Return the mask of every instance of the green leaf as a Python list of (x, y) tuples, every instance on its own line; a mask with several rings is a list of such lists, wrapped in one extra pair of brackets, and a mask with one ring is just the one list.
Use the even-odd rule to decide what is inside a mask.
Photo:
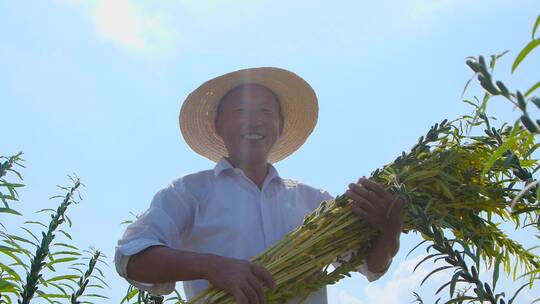
[(532, 31), (532, 37), (533, 41), (535, 39), (535, 35), (536, 31), (540, 25), (540, 15), (538, 16)]
[(70, 255), (81, 256), (81, 253), (72, 251), (61, 251), (57, 252), (51, 254), (54, 256), (59, 255)]
[(492, 154), (486, 163), (483, 170), (481, 174), (483, 178), (484, 177), (488, 171), (492, 168), (496, 160), (500, 158), (504, 152), (506, 152), (509, 148), (511, 146), (515, 143), (517, 139), (516, 134), (518, 129), (519, 121), (516, 121), (513, 128), (512, 129), (511, 133), (504, 143)]
[(38, 213), (49, 211), (54, 213), (55, 211), (56, 213), (56, 210), (48, 208), (44, 208), (46, 209), (42, 209), (38, 211), (35, 212)]
[(14, 284), (8, 281), (1, 279), (0, 280), (0, 292), (16, 292), (17, 290), (17, 285)]
[(476, 72), (474, 76), (473, 74), (473, 78), (472, 76), (466, 83), (463, 89), (461, 96), (461, 98), (463, 98), (465, 94), (468, 87), (474, 78), (475, 78), (476, 74)]
[[(2, 251), (4, 254), (10, 257), (15, 261), (15, 265), (16, 265), (23, 267), (28, 272), (30, 267), (25, 263), (16, 255), (13, 252), (5, 250), (6, 251)], [(29, 257), (31, 258), (30, 254)]]
[(9, 274), (13, 279), (17, 281), (22, 282), (22, 280), (20, 276), (18, 275), (16, 271), (9, 267), (9, 266), (2, 263), (0, 263), (0, 269), (1, 269)]
[(443, 256), (446, 254), (442, 253), (434, 253), (436, 254), (431, 254), (425, 257), (418, 263), (416, 265), (413, 270), (413, 271), (417, 271), (415, 270), (423, 263), (431, 258), (438, 256)]
[(79, 259), (77, 258), (72, 257), (70, 258), (64, 258), (56, 259), (52, 261), (51, 261), (44, 266), (48, 267), (51, 266), (55, 264), (63, 263), (73, 261)]
[(516, 58), (512, 66), (512, 74), (515, 70), (531, 51), (540, 44), (540, 39), (534, 39), (526, 45)]
[(121, 300), (120, 304), (122, 304), (127, 301), (131, 300), (136, 294), (137, 296), (138, 290), (139, 289), (135, 288), (134, 289), (128, 292), (125, 297)]
[(19, 252), (19, 250), (15, 248), (5, 246), (1, 245), (0, 246), (0, 252), (6, 251), (15, 252)]
[(450, 298), (454, 298), (453, 297), (455, 291), (456, 283), (458, 282), (459, 278), (460, 274), (461, 276), (462, 271), (458, 271), (452, 276), (451, 283), (449, 291), (450, 295)]
[(45, 282), (49, 283), (50, 282), (61, 280), (68, 279), (77, 279), (80, 277), (77, 275), (63, 275), (61, 276), (57, 276), (47, 280)]
[(59, 232), (63, 234), (68, 238), (71, 240), (72, 240), (72, 236), (70, 234), (63, 230), (59, 230)]
[(422, 281), (420, 285), (421, 287), (425, 281), (432, 275), (438, 272), (449, 268), (453, 268), (455, 266), (443, 266), (441, 267), (440, 267), (430, 272)]
[(466, 300), (474, 300), (478, 299), (476, 297), (468, 296), (461, 296), (450, 300), (446, 302), (445, 303), (445, 304), (462, 303)]
[(499, 59), (509, 52), (509, 50), (507, 50), (499, 54), (495, 55), (491, 55), (490, 66), (491, 71), (493, 71), (495, 67), (497, 60)]
[(32, 237), (36, 242), (38, 245), (40, 242), (40, 240), (36, 237), (34, 233), (33, 233), (28, 229), (24, 227), (22, 227), (20, 228), (26, 231), (26, 232), (32, 236)]
[(508, 304), (512, 304), (515, 299), (517, 296), (523, 289), (525, 287), (530, 284), (528, 283), (523, 284), (516, 292), (515, 292), (513, 296), (508, 302)]
[(36, 246), (38, 246), (38, 245), (24, 238), (14, 235), (11, 234), (7, 236), (11, 238), (11, 239), (26, 243)]
[(15, 210), (10, 208), (6, 208), (2, 207), (1, 209), (0, 207), (0, 213), (7, 213), (17, 215), (21, 215), (21, 213), (20, 213)]
[(101, 278), (97, 276), (93, 275), (89, 276), (92, 278), (94, 278), (98, 280), (106, 286), (109, 287), (109, 285)]
[(96, 294), (86, 294), (83, 296), (88, 297), (92, 297), (96, 298), (97, 296), (97, 298), (110, 299), (107, 297), (102, 295)]
[(499, 274), (500, 264), (503, 257), (503, 252), (501, 252), (497, 257), (495, 263), (494, 269), (493, 276), (492, 290), (495, 291), (497, 281), (499, 277)]
[(49, 227), (44, 224), (40, 222), (36, 221), (26, 221), (23, 223), (28, 224), (34, 224), (39, 225), (45, 228), (45, 229), (49, 229), (47, 228)]
[[(540, 81), (539, 81), (528, 90), (527, 91), (524, 95), (526, 97), (527, 97), (533, 92), (540, 87)], [(535, 101), (535, 105), (539, 106)]]
[(76, 250), (77, 250), (79, 249), (75, 246), (64, 243), (56, 243), (51, 246), (60, 246), (70, 248)]

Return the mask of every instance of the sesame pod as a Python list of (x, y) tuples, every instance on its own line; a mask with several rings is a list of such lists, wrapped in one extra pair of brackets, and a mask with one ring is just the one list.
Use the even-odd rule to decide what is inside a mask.
[(496, 81), (496, 84), (500, 91), (502, 95), (507, 97), (508, 95), (509, 97), (509, 92), (507, 88), (504, 84), (504, 83), (500, 81)]
[(492, 291), (490, 286), (486, 283), (484, 283), (484, 288), (488, 294), (492, 294)]
[(527, 110), (526, 109), (526, 103), (524, 98), (520, 91), (517, 91), (516, 96), (519, 108), (523, 111)]
[(464, 280), (468, 281), (472, 281), (472, 277), (469, 275), (463, 272), (461, 272), (460, 275)]
[(480, 66), (485, 69), (486, 67), (486, 63), (483, 56), (479, 56), (479, 60), (478, 61)]
[(440, 246), (437, 245), (433, 245), (433, 248), (440, 252), (444, 252), (444, 248)]
[(540, 130), (539, 130), (537, 125), (526, 115), (522, 115), (520, 119), (523, 124), (527, 130), (531, 133), (538, 133)]
[(532, 97), (531, 99), (530, 97), (530, 101), (532, 101), (540, 110), (540, 98), (536, 97)]
[(475, 266), (471, 266), (471, 272), (473, 277), (476, 278), (478, 277), (478, 273)]
[(480, 70), (477, 63), (472, 60), (467, 60), (466, 63), (467, 67), (468, 65), (470, 69), (474, 71), (472, 72), (479, 73)]
[(499, 95), (500, 93), (493, 85), (491, 79), (487, 74), (485, 78), (483, 75), (479, 75), (478, 78), (482, 87), (489, 93), (492, 95)]

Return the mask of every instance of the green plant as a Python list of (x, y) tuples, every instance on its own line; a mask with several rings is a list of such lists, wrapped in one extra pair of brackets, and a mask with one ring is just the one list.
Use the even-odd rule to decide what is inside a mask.
[[(20, 215), (20, 213), (10, 207), (8, 203), (10, 201), (18, 201), (18, 197), (17, 188), (23, 187), (24, 185), (19, 183), (15, 183), (11, 182), (6, 179), (6, 175), (11, 172), (17, 176), (22, 181), (22, 175), (17, 171), (17, 167), (25, 168), (22, 164), (23, 160), (21, 157), (23, 152), (19, 152), (11, 157), (0, 156), (0, 199), (4, 205), (0, 209), (0, 213), (7, 213), (11, 214)], [(7, 190), (7, 194), (2, 191), (3, 189)], [(6, 228), (0, 223), (0, 224), (4, 230)]]
[[(81, 256), (79, 249), (65, 241), (58, 241), (58, 234), (71, 241), (72, 237), (66, 230), (60, 227), (66, 223), (71, 228), (72, 222), (66, 213), (68, 206), (81, 200), (78, 190), (81, 184), (78, 178), (71, 178), (73, 185), (69, 187), (60, 187), (66, 194), (55, 196), (51, 199), (62, 198), (62, 202), (56, 210), (48, 208), (37, 211), (37, 213), (50, 213), (51, 219), (48, 225), (36, 220), (27, 220), (20, 228), (28, 236), (23, 236), (12, 233), (3, 225), (0, 235), (0, 303), (13, 303), (16, 298), (18, 303), (31, 303), (36, 297), (51, 303), (60, 303), (58, 299), (71, 300), (72, 303), (79, 303), (78, 299), (82, 297), (104, 297), (98, 294), (83, 294), (89, 288), (102, 288), (107, 285), (103, 279), (103, 274), (95, 264), (99, 260), (99, 256), (92, 258), (85, 273), (79, 269)], [(20, 184), (9, 182), (7, 173), (12, 172), (21, 180), (21, 174), (17, 171), (17, 167), (22, 167), (20, 157), (22, 152), (10, 157), (0, 157), (7, 161), (0, 163), (1, 182), (0, 186), (8, 190), (8, 194), (1, 194), (4, 205), (4, 210), (9, 210), (2, 213), (23, 216), (20, 212), (16, 211), (7, 205), (7, 201), (15, 201), (19, 199), (16, 189), (24, 185)], [(55, 276), (50, 274), (58, 273), (61, 267), (70, 262), (74, 262), (66, 269), (62, 269), (63, 273)], [(40, 238), (33, 231), (36, 226), (44, 228)], [(89, 278), (93, 278), (100, 282), (88, 286)], [(71, 273), (72, 270), (80, 272), (81, 276)], [(98, 275), (92, 274), (93, 271), (97, 271)], [(22, 273), (27, 274), (24, 280)], [(53, 292), (52, 288), (56, 289), (57, 293)]]

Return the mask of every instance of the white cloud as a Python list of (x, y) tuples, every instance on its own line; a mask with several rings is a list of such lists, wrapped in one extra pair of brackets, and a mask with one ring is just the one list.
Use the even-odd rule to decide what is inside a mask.
[(354, 296), (349, 294), (348, 292), (344, 290), (340, 290), (338, 293), (338, 299), (340, 304), (366, 304), (362, 300)]
[[(445, 264), (441, 262), (434, 264), (431, 260), (425, 262), (414, 271), (414, 268), (417, 264), (424, 256), (419, 256), (407, 260), (400, 264), (398, 268), (392, 273), (392, 278), (383, 285), (377, 284), (368, 284), (364, 290), (365, 300), (368, 304), (384, 303), (387, 304), (395, 304), (408, 303), (413, 300), (412, 291), (418, 289), (421, 282), (432, 270)], [(435, 274), (431, 276), (426, 284), (435, 285), (443, 280), (448, 274), (443, 271)]]
[(128, 0), (95, 0), (91, 1), (77, 0), (59, 0), (60, 3), (72, 5), (82, 8), (89, 17), (98, 36), (123, 48), (139, 52), (150, 53), (157, 53), (169, 50), (172, 46), (175, 34), (163, 14), (149, 12), (141, 3)]

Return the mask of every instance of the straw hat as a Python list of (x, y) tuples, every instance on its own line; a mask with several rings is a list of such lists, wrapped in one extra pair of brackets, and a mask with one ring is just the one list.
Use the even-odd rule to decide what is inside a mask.
[(217, 134), (214, 123), (218, 104), (222, 97), (230, 90), (242, 84), (251, 83), (262, 85), (275, 93), (279, 99), (284, 120), (283, 132), (276, 142), (269, 156), (269, 162), (274, 163), (284, 159), (301, 147), (316, 125), (318, 114), (318, 106), (316, 94), (312, 88), (304, 79), (293, 73), (283, 69), (271, 67), (262, 67), (239, 70), (211, 79), (200, 86), (187, 97), (180, 110), (179, 121), (182, 135), (188, 145), (197, 153), (215, 162), (228, 154), (222, 138)]

